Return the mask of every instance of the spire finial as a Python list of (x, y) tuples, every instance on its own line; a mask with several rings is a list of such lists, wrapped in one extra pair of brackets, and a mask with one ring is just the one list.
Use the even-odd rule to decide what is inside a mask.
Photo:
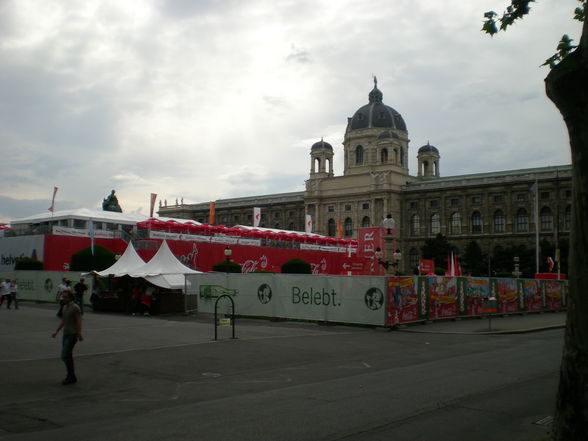
[(377, 88), (377, 77), (374, 75), (373, 74), (374, 88)]

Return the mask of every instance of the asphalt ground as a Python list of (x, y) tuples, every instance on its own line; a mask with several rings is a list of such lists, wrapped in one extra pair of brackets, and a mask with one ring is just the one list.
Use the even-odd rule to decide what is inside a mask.
[(236, 339), (231, 338), (231, 327), (220, 327), (216, 342), (211, 315), (142, 317), (87, 311), (84, 320), (84, 341), (77, 344), (75, 354), (78, 384), (63, 387), (64, 367), (59, 358), (61, 340), (50, 338), (58, 323), (55, 305), (22, 302), (19, 310), (0, 309), (0, 440), (129, 440), (277, 440), (374, 441), (382, 439), (411, 440), (500, 439), (535, 441), (548, 432), (548, 423), (554, 401), (563, 334), (565, 313), (544, 313), (492, 318), (492, 334), (488, 334), (488, 319), (469, 319), (403, 326), (392, 332), (382, 328), (350, 326), (320, 326), (315, 323), (237, 319)]

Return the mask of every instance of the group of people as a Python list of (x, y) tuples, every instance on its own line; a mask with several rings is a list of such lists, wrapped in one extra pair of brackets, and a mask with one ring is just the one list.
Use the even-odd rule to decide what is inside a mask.
[(12, 302), (14, 302), (14, 308), (18, 310), (18, 298), (17, 296), (18, 286), (15, 279), (12, 280), (7, 278), (0, 284), (0, 309), (5, 300), (7, 303), (7, 309), (11, 309)]
[(84, 297), (88, 291), (88, 287), (85, 283), (84, 277), (82, 278), (71, 288), (71, 282), (68, 278), (63, 278), (61, 283), (58, 287), (57, 292), (57, 296), (56, 301), (61, 302), (62, 297), (63, 293), (67, 292), (71, 292), (73, 295), (73, 299), (74, 303), (78, 306), (82, 315), (83, 315), (84, 311)]
[(132, 316), (140, 315), (149, 316), (150, 314), (152, 304), (154, 300), (155, 288), (151, 285), (144, 289), (144, 288), (140, 283), (136, 283), (133, 287), (131, 292), (132, 308)]

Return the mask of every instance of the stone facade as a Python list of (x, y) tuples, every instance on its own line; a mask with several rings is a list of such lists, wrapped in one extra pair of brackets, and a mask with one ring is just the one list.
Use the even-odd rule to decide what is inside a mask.
[[(536, 193), (538, 199), (540, 236), (553, 242), (556, 231), (561, 239), (569, 236), (571, 217), (571, 165), (446, 177), (441, 177), (439, 150), (428, 143), (420, 148), (417, 153), (418, 167), (417, 176), (410, 176), (408, 168), (409, 146), (408, 132), (401, 115), (383, 102), (383, 95), (375, 83), (367, 102), (348, 121), (343, 143), (344, 165), (343, 175), (335, 176), (333, 170), (334, 151), (331, 145), (322, 140), (313, 145), (310, 152), (311, 162), (310, 173), (303, 192), (298, 192), (216, 200), (215, 224), (229, 225), (253, 225), (253, 207), (261, 207), (261, 227), (304, 231), (305, 213), (312, 216), (314, 233), (336, 236), (339, 223), (345, 237), (357, 237), (358, 228), (378, 226), (388, 213), (396, 220), (403, 256), (402, 268), (413, 268), (425, 241), (440, 232), (462, 251), (471, 240), (476, 240), (484, 250), (490, 250), (499, 245), (506, 246), (525, 243), (530, 249), (535, 247), (535, 205), (531, 189), (537, 182)], [(209, 220), (209, 203), (185, 204), (159, 206), (159, 216), (193, 219), (206, 224)]]

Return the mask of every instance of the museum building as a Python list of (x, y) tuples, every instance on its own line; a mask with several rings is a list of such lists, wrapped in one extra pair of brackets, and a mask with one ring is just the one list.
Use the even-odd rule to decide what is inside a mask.
[[(401, 266), (405, 271), (416, 267), (425, 241), (441, 233), (463, 253), (470, 241), (475, 240), (483, 250), (491, 252), (498, 246), (524, 245), (535, 249), (536, 227), (541, 238), (553, 243), (556, 237), (563, 239), (569, 238), (571, 223), (571, 165), (553, 166), (442, 177), (440, 170), (440, 150), (428, 143), (417, 150), (417, 176), (408, 173), (409, 139), (406, 124), (400, 113), (383, 103), (383, 95), (374, 79), (374, 88), (369, 92), (368, 103), (359, 108), (348, 120), (343, 143), (344, 166), (343, 175), (335, 176), (333, 169), (334, 148), (322, 139), (311, 146), (310, 153), (310, 173), (304, 191), (215, 200), (215, 225), (253, 225), (253, 207), (261, 207), (261, 227), (300, 231), (305, 230), (305, 215), (311, 215), (314, 233), (335, 236), (342, 230), (343, 237), (356, 238), (359, 228), (380, 226), (383, 218), (390, 213), (395, 220), (399, 245), (403, 255)], [(208, 222), (210, 202), (185, 204), (176, 200), (175, 204), (160, 203), (159, 215)]]

